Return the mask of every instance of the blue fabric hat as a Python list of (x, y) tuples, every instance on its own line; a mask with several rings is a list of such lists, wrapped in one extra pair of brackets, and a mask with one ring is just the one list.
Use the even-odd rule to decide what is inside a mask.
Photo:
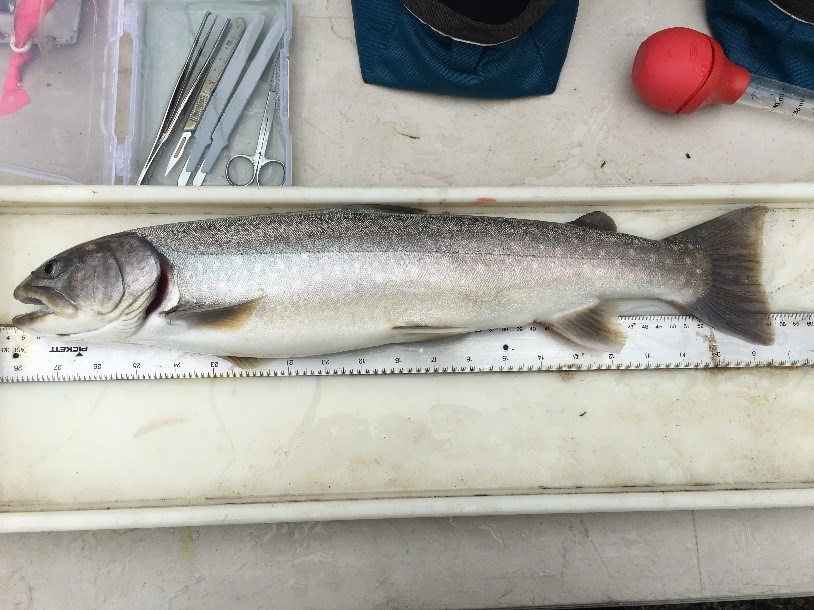
[(806, 0), (706, 0), (708, 22), (714, 38), (719, 41), (730, 60), (755, 74), (814, 90), (814, 2)]
[(503, 98), (548, 94), (555, 90), (566, 55), (578, 8), (578, 0), (352, 0), (357, 43), (362, 75), (365, 82), (396, 88), (470, 97)]

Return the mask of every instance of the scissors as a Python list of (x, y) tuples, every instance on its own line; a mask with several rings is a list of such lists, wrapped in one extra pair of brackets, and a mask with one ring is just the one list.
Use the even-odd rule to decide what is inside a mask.
[[(230, 157), (226, 165), (226, 179), (231, 186), (246, 186), (254, 184), (261, 186), (266, 186), (261, 175), (265, 167), (270, 164), (278, 165), (282, 170), (282, 177), (277, 186), (282, 186), (285, 182), (286, 165), (282, 160), (266, 158), (265, 154), (273, 128), (279, 105), (279, 94), (278, 90), (279, 76), (279, 62), (276, 62), (264, 109), (256, 150), (253, 156), (240, 154)], [(252, 171), (250, 178), (245, 182), (238, 182), (234, 180), (230, 169), (235, 162), (245, 165), (246, 161), (251, 165)], [(274, 105), (270, 113), (270, 103), (273, 95), (275, 100)]]

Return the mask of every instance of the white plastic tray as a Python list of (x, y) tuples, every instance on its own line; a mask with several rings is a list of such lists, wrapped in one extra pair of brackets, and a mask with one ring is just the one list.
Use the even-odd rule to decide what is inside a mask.
[[(22, 384), (0, 386), (0, 531), (117, 528), (218, 523), (476, 514), (814, 505), (814, 417), (814, 377), (809, 369), (560, 373), (362, 378), (305, 378), (96, 383)], [(215, 214), (238, 214), (359, 202), (419, 203), (433, 210), (518, 215), (562, 221), (594, 209), (609, 211), (623, 231), (656, 237), (667, 235), (742, 204), (767, 203), (765, 279), (774, 311), (814, 310), (814, 247), (806, 240), (814, 228), (814, 185), (689, 186), (683, 187), (408, 189), (244, 189), (238, 204), (230, 188), (197, 189), (54, 187), (0, 190), (0, 322), (24, 308), (10, 298), (14, 284), (49, 255), (85, 239), (125, 228)]]

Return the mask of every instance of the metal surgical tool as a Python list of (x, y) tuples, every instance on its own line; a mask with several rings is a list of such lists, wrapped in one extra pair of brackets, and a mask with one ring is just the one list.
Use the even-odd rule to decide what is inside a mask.
[(198, 186), (202, 184), (207, 174), (212, 168), (221, 152), (226, 145), (231, 134), (237, 122), (262, 75), (281, 41), (285, 30), (284, 20), (280, 19), (272, 24), (263, 42), (259, 48), (213, 132), (212, 143), (198, 171), (193, 178), (193, 184)]
[(181, 74), (174, 89), (160, 129), (150, 153), (137, 181), (138, 185), (143, 185), (164, 144), (168, 141), (182, 115), (186, 110), (191, 99), (198, 89), (199, 84), (206, 75), (218, 50), (221, 40), (229, 28), (231, 20), (227, 19), (201, 69), (190, 85), (195, 66), (203, 51), (217, 19), (210, 26), (193, 61), (192, 56), (203, 28), (211, 13), (207, 13), (202, 24)]
[[(272, 159), (265, 156), (277, 113), (279, 109), (279, 62), (276, 62), (272, 76), (268, 94), (266, 100), (256, 149), (253, 156), (240, 154), (231, 156), (226, 165), (226, 179), (231, 186), (248, 186), (254, 184), (261, 186), (266, 186), (263, 182), (263, 169), (270, 164), (279, 166), (282, 170), (282, 177), (277, 186), (281, 186), (285, 183), (286, 171), (285, 163), (278, 159)], [(231, 172), (236, 163), (241, 166), (248, 163), (252, 170), (249, 179), (243, 183), (235, 180)], [(274, 104), (272, 108), (271, 104), (272, 96), (274, 97)]]
[(192, 139), (189, 156), (179, 176), (178, 181), (178, 186), (186, 186), (212, 141), (214, 131), (221, 116), (224, 111), (246, 65), (249, 61), (249, 57), (263, 27), (265, 20), (262, 14), (257, 14), (248, 24), (242, 38), (233, 55), (200, 121)]
[(215, 90), (244, 32), (246, 24), (242, 18), (238, 17), (233, 22), (228, 32), (226, 39), (218, 52), (194, 102), (180, 138), (167, 165), (165, 175), (167, 175), (182, 157), (186, 147), (198, 126), (205, 110), (208, 105)]

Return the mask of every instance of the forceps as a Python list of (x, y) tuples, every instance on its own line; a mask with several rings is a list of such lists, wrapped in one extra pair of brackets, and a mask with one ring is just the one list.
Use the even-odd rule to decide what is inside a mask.
[(136, 182), (139, 186), (144, 184), (153, 164), (157, 159), (162, 148), (170, 138), (182, 115), (186, 110), (193, 94), (197, 91), (199, 84), (208, 72), (218, 50), (222, 39), (230, 27), (231, 19), (227, 19), (197, 76), (193, 77), (196, 66), (203, 52), (213, 28), (217, 20), (217, 15), (203, 38), (203, 42), (199, 47), (199, 42), (212, 12), (207, 12), (202, 21), (181, 73), (179, 75), (164, 114), (160, 128), (146, 161)]
[[(286, 165), (282, 160), (266, 158), (265, 154), (279, 107), (279, 61), (277, 61), (271, 78), (271, 82), (264, 109), (256, 150), (253, 156), (240, 154), (230, 157), (226, 165), (226, 179), (231, 186), (246, 186), (254, 184), (265, 186), (262, 181), (261, 174), (263, 168), (270, 164), (278, 165), (282, 170), (282, 178), (277, 186), (282, 186), (285, 182)], [(235, 182), (230, 169), (235, 161), (243, 165), (247, 162), (251, 165), (252, 171), (250, 178), (245, 182)], [(274, 95), (274, 105), (270, 110), (270, 103)]]

